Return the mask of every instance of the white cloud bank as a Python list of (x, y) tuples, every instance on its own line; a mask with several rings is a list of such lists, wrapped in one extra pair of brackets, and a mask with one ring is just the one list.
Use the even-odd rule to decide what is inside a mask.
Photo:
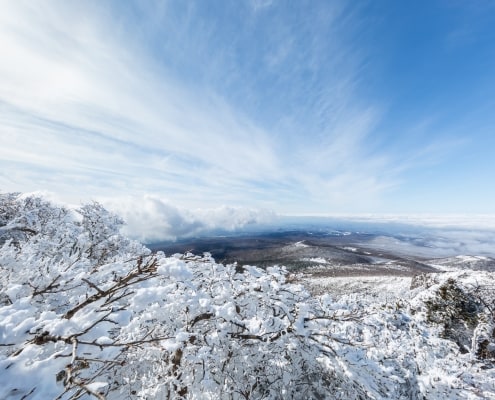
[(491, 230), (495, 231), (495, 214), (336, 214), (332, 215), (328, 214), (302, 214), (293, 216), (299, 218), (329, 220), (337, 220), (368, 224), (401, 224), (426, 228), (449, 229), (474, 230)]
[(145, 243), (151, 243), (166, 240), (174, 240), (180, 238), (207, 235), (214, 233), (234, 232), (243, 229), (247, 229), (273, 222), (276, 218), (275, 214), (268, 210), (255, 209), (242, 207), (234, 207), (224, 206), (207, 209), (186, 209), (175, 206), (166, 201), (155, 196), (147, 195), (142, 197), (131, 197), (108, 200), (102, 202), (106, 207), (119, 215), (125, 220), (126, 224), (123, 230), (125, 234)]

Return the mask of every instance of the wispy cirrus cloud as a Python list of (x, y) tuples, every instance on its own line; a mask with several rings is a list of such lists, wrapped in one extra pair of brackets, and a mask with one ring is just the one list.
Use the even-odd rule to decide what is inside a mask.
[[(280, 172), (268, 137), (248, 120), (235, 114), (223, 101), (206, 93), (197, 96), (179, 87), (169, 78), (158, 73), (154, 65), (139, 58), (113, 36), (110, 27), (106, 30), (95, 24), (87, 10), (81, 10), (83, 18), (73, 10), (58, 3), (48, 7), (25, 3), (8, 4), (1, 21), (2, 37), (0, 45), (4, 51), (6, 63), (2, 63), (0, 89), (3, 145), (0, 154), (3, 162), (16, 164), (18, 173), (25, 171), (24, 182), (28, 183), (40, 168), (53, 169), (69, 179), (74, 172), (106, 181), (110, 177), (126, 179), (130, 191), (148, 190), (163, 184), (162, 191), (183, 185), (185, 190), (209, 186), (217, 175), (225, 182), (247, 179), (264, 173), (275, 176)], [(94, 196), (109, 194), (108, 187), (103, 181), (101, 185), (88, 193)], [(60, 183), (66, 191), (69, 182), (60, 178)], [(71, 194), (77, 194), (82, 188), (75, 184)], [(57, 191), (57, 186), (52, 184), (48, 189)]]
[(379, 104), (367, 104), (359, 98), (360, 71), (365, 59), (352, 33), (359, 28), (359, 18), (340, 4), (315, 3), (303, 13), (281, 7), (277, 2), (254, 2), (208, 7), (203, 2), (165, 3), (38, 2), (3, 2), (0, 17), (0, 46), (3, 55), (0, 65), (0, 133), (2, 137), (0, 187), (4, 190), (51, 190), (72, 201), (154, 193), (184, 207), (217, 207), (223, 204), (271, 208), (284, 212), (362, 209), (379, 200), (383, 192), (397, 183), (397, 158), (373, 148), (369, 138), (383, 114)]

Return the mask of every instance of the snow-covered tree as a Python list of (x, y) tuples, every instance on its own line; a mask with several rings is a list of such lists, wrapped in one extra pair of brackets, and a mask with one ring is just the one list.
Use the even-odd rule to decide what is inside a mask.
[[(38, 196), (6, 194), (0, 196), (0, 399), (74, 399), (79, 398), (142, 399), (287, 399), (439, 398), (448, 394), (453, 398), (464, 398), (465, 393), (488, 393), (493, 384), (477, 385), (489, 372), (476, 373), (471, 369), (469, 379), (454, 377), (468, 359), (474, 365), (489, 365), (492, 349), (493, 315), (488, 312), (493, 305), (487, 296), (476, 311), (483, 314), (469, 332), (477, 344), (465, 358), (459, 358), (456, 342), (431, 334), (440, 330), (432, 320), (432, 302), (442, 290), (442, 278), (420, 290), (414, 301), (387, 305), (344, 299), (337, 302), (329, 296), (312, 296), (282, 268), (261, 269), (218, 264), (209, 256), (153, 254), (145, 247), (120, 235), (122, 220), (95, 203), (75, 209), (55, 205)], [(438, 373), (438, 381), (427, 381), (432, 372)], [(455, 381), (459, 388), (446, 387)]]
[(215, 263), (209, 256), (199, 257), (189, 255), (166, 258), (162, 253), (151, 254), (146, 248), (119, 235), (121, 220), (95, 203), (73, 210), (56, 206), (39, 197), (8, 194), (1, 197), (1, 230), (3, 245), (0, 254), (2, 305), (0, 310), (1, 370), (0, 387), (5, 395), (21, 398), (77, 398), (84, 394), (97, 397), (188, 398), (318, 398), (343, 385), (342, 371), (322, 359), (334, 357), (330, 335), (322, 335), (315, 320), (331, 318), (301, 286), (288, 283), (285, 270), (274, 268), (265, 271), (249, 266), (239, 273), (234, 265), (227, 266)]

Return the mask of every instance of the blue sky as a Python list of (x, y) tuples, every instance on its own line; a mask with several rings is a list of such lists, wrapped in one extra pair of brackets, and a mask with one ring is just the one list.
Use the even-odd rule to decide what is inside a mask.
[(495, 156), (495, 3), (488, 1), (361, 1), (150, 1), (125, 1), (4, 1), (0, 3), (0, 140), (0, 191), (48, 191), (65, 201), (76, 203), (93, 199), (129, 206), (142, 198), (189, 210), (243, 208), (271, 210), (284, 214), (431, 213), (495, 213)]

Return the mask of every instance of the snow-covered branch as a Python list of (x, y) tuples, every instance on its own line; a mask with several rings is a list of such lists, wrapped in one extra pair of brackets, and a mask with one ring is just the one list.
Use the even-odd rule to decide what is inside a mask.
[[(54, 205), (38, 197), (8, 194), (0, 196), (0, 222), (2, 239), (0, 253), (0, 398), (25, 399), (133, 399), (137, 398), (230, 399), (325, 398), (335, 399), (392, 398), (462, 398), (495, 392), (493, 370), (486, 369), (495, 359), (493, 298), (486, 286), (462, 284), (467, 278), (460, 275), (422, 279), (411, 302), (399, 302), (395, 305), (335, 300), (329, 295), (313, 297), (281, 268), (261, 269), (247, 266), (240, 270), (234, 265), (217, 264), (210, 256), (153, 254), (143, 246), (120, 235), (121, 220), (96, 203), (72, 210)], [(466, 379), (459, 375), (469, 360), (472, 366)], [(468, 354), (462, 355), (457, 341), (467, 348)], [(455, 318), (463, 313), (467, 317), (460, 321)], [(480, 273), (478, 277), (486, 281), (488, 277)], [(445, 332), (454, 336), (440, 338)]]

